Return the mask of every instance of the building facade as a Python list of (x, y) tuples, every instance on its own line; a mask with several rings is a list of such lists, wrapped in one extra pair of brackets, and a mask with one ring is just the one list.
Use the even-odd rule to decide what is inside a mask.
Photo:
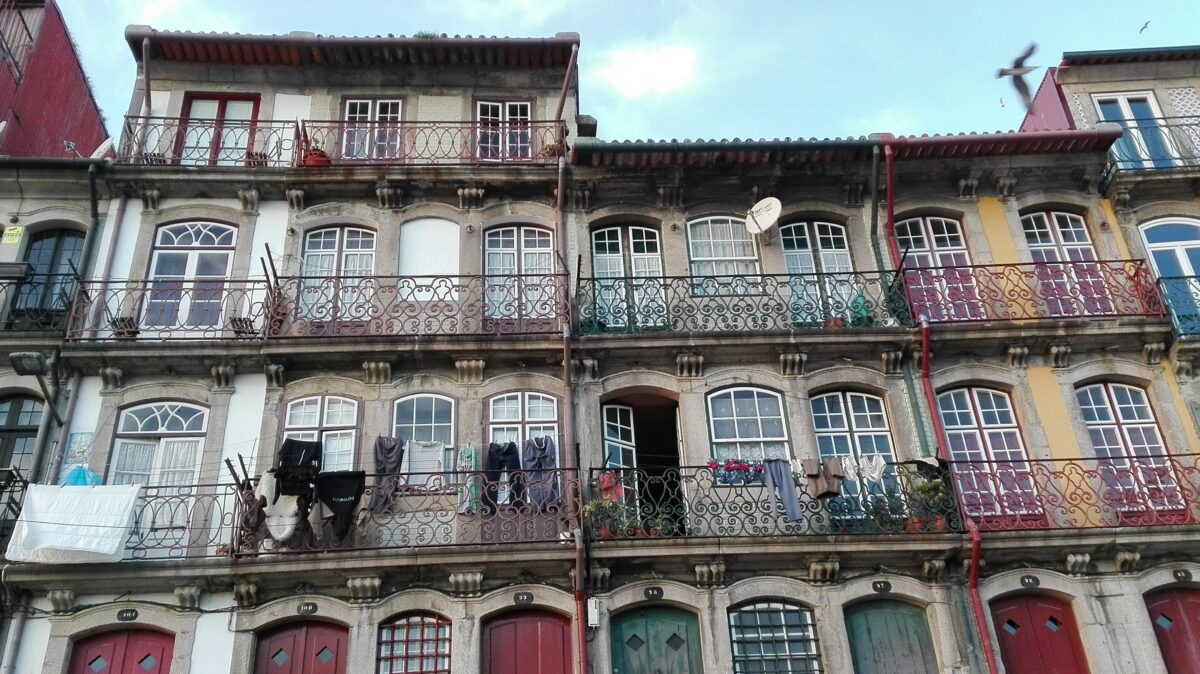
[[(1008, 134), (767, 141), (599, 141), (596, 120), (578, 112), (575, 33), (543, 39), (268, 36), (162, 32), (134, 25), (125, 38), (141, 69), (114, 162), (101, 166), (94, 260), (73, 281), (58, 324), (27, 326), (10, 295), (9, 350), (55, 350), (65, 427), (44, 421), (33, 483), (89, 474), (107, 485), (138, 485), (129, 530), (119, 529), (118, 562), (9, 564), (5, 663), (22, 672), (490, 672), (1117, 672), (1185, 672), (1199, 643), (1194, 573), (1198, 435), (1188, 331), (1196, 303), (1186, 232), (1200, 212), (1181, 135), (1173, 136), (1170, 166), (1127, 154), (1150, 145), (1144, 125), (1062, 109), (1063, 123)], [(1069, 56), (1037, 97), (1036, 112), (1093, 80), (1146, 89), (1105, 73), (1107, 58)], [(21, 507), (36, 486), (15, 478), (6, 493), (29, 531), (56, 531)], [(768, 196), (782, 204), (778, 223), (757, 223), (753, 207)], [(28, 377), (11, 372), (0, 383), (37, 403)], [(13, 414), (13, 432), (34, 433), (34, 408)], [(1168, 85), (1195, 89), (1195, 73)], [(34, 248), (5, 247), (14, 261)]]

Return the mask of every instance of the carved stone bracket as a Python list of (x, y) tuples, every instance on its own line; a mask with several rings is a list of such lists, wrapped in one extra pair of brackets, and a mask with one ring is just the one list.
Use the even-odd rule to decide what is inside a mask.
[(1099, 189), (1100, 179), (1099, 175), (1092, 173), (1084, 173), (1081, 179), (1081, 189), (1084, 194), (1096, 194)]
[(1013, 197), (1015, 193), (1015, 189), (1017, 182), (1017, 178), (1012, 176), (999, 176), (996, 180), (996, 190), (1001, 199), (1009, 199)]
[(144, 188), (141, 192), (141, 196), (144, 211), (158, 211), (160, 202), (160, 190), (149, 188)]
[(726, 565), (724, 561), (719, 559), (713, 561), (703, 562), (695, 564), (694, 571), (697, 585), (701, 587), (724, 587), (726, 580)]
[(959, 199), (975, 199), (977, 195), (977, 190), (979, 183), (979, 178), (976, 176), (966, 176), (957, 181)]
[(901, 350), (886, 350), (881, 353), (881, 364), (884, 375), (893, 375), (900, 374), (903, 362), (904, 352)]
[(1016, 369), (1026, 369), (1027, 365), (1029, 350), (1028, 346), (1021, 344), (1014, 344), (1007, 347), (1007, 352), (1009, 367)]
[(267, 381), (269, 387), (275, 388), (279, 388), (284, 385), (285, 373), (285, 369), (282, 364), (272, 363), (267, 363), (264, 367), (264, 371)]
[(858, 207), (863, 205), (866, 182), (861, 176), (851, 176), (843, 187), (845, 195), (845, 202), (847, 206), (854, 207)]
[(384, 361), (364, 361), (362, 364), (364, 383), (370, 385), (384, 385), (390, 383), (392, 379), (392, 367), (390, 362)]
[(1136, 571), (1140, 560), (1140, 552), (1136, 550), (1123, 550), (1116, 552), (1114, 558), (1114, 565), (1117, 571), (1123, 573), (1128, 573)]
[(203, 592), (203, 587), (197, 583), (189, 583), (174, 587), (174, 594), (177, 606), (181, 610), (189, 611), (198, 609)]
[(1069, 366), (1070, 358), (1072, 347), (1068, 344), (1054, 344), (1049, 347), (1049, 355), (1052, 367), (1057, 368), (1064, 368)]
[(242, 211), (249, 214), (258, 214), (260, 197), (258, 189), (255, 186), (243, 189), (239, 189), (237, 193)]
[(305, 206), (305, 191), (301, 188), (289, 188), (285, 190), (285, 195), (291, 210), (298, 212), (304, 210)]
[(246, 609), (254, 607), (258, 602), (258, 586), (255, 582), (243, 579), (239, 579), (234, 582), (233, 589), (233, 595), (235, 603), (239, 609)]
[(1166, 352), (1166, 344), (1162, 341), (1143, 344), (1143, 356), (1147, 365), (1160, 365)]
[(607, 592), (610, 586), (611, 571), (608, 567), (593, 562), (588, 571), (588, 579), (590, 591), (594, 593), (598, 593)]
[(350, 593), (350, 600), (354, 603), (366, 603), (378, 600), (381, 596), (382, 584), (382, 577), (377, 575), (361, 576), (351, 577), (347, 579), (347, 587)]
[(219, 363), (211, 367), (212, 388), (217, 389), (231, 389), (236, 371), (235, 365), (231, 363)]
[(102, 390), (107, 391), (120, 390), (123, 386), (123, 371), (120, 367), (110, 366), (104, 366), (99, 369), (99, 374), (102, 381)]
[(690, 353), (681, 353), (676, 355), (677, 377), (682, 378), (697, 378), (703, 376), (704, 357), (702, 354)]
[(1193, 358), (1187, 355), (1177, 353), (1174, 360), (1175, 376), (1182, 378), (1191, 378), (1194, 372), (1193, 363)]
[(1080, 575), (1087, 572), (1091, 563), (1091, 557), (1089, 553), (1070, 553), (1066, 555), (1065, 563), (1065, 567), (1068, 574), (1073, 575)]
[(568, 207), (573, 210), (587, 210), (590, 206), (590, 200), (595, 188), (595, 182), (591, 181), (578, 181), (572, 186), (568, 187), (564, 196)]
[(459, 383), (476, 384), (482, 383), (486, 365), (486, 360), (482, 359), (457, 359), (454, 364), (456, 369)]
[(831, 583), (836, 581), (840, 570), (840, 561), (836, 559), (815, 561), (809, 563), (808, 576), (810, 581), (816, 583)]
[(659, 208), (675, 208), (682, 207), (683, 203), (683, 185), (676, 183), (660, 183), (657, 188), (658, 204)]
[(481, 187), (471, 186), (465, 186), (457, 189), (457, 193), (459, 200), (459, 209), (477, 209), (482, 207), (485, 195), (485, 189)]
[(1128, 213), (1131, 209), (1131, 192), (1129, 188), (1124, 187), (1115, 189), (1113, 193), (1113, 199), (1115, 210), (1121, 213)]
[(946, 576), (947, 564), (944, 559), (929, 559), (924, 561), (922, 569), (922, 575), (927, 581), (934, 582), (938, 582), (944, 580)]
[(806, 352), (788, 352), (780, 354), (779, 358), (780, 366), (780, 371), (783, 376), (802, 376), (805, 374), (806, 362), (808, 357)]
[(594, 380), (598, 378), (599, 372), (599, 360), (591, 356), (578, 356), (573, 359), (574, 374), (576, 378)]
[(452, 593), (462, 596), (477, 596), (481, 593), (483, 573), (478, 571), (473, 571), (469, 572), (455, 572), (450, 574), (449, 579)]
[(376, 184), (376, 192), (379, 209), (384, 209), (393, 210), (398, 209), (402, 206), (403, 194), (403, 189), (398, 186), (390, 184), (387, 180), (379, 180)]
[(58, 614), (67, 613), (71, 611), (74, 607), (76, 595), (74, 591), (70, 589), (58, 588), (48, 590), (46, 594), (51, 604), (52, 612)]

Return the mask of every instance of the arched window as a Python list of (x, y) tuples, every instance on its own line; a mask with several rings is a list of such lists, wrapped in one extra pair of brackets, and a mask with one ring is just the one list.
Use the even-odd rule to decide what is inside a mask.
[(413, 612), (399, 615), (380, 625), (377, 658), (379, 674), (450, 674), (451, 621), (435, 613)]
[(1044, 263), (1078, 261), (1093, 261), (1097, 259), (1087, 228), (1081, 216), (1069, 213), (1054, 211), (1046, 211), (1027, 214), (1021, 217), (1022, 228), (1034, 262)]
[(864, 328), (870, 321), (869, 303), (864, 294), (863, 284), (846, 275), (854, 270), (843, 225), (815, 221), (790, 223), (781, 227), (780, 231), (789, 283), (793, 321), (798, 326), (820, 325), (832, 319), (836, 319)]
[(374, 232), (361, 228), (345, 226), (318, 229), (307, 233), (303, 250), (301, 275), (307, 277), (356, 277), (371, 276), (374, 271), (376, 236)]
[(781, 396), (775, 392), (763, 389), (743, 387), (720, 390), (707, 396), (708, 412), (714, 458), (720, 463), (733, 459), (751, 462), (760, 462), (766, 459), (790, 459), (790, 452)]
[(598, 325), (608, 328), (620, 328), (632, 325), (641, 328), (662, 326), (665, 320), (666, 308), (661, 277), (663, 272), (659, 234), (655, 229), (638, 226), (614, 226), (592, 231), (592, 262), (596, 285), (593, 311)]
[(1182, 334), (1200, 334), (1200, 222), (1174, 218), (1148, 223), (1140, 229), (1154, 269), (1178, 331)]
[(454, 400), (445, 396), (430, 394), (414, 394), (398, 399), (394, 404), (393, 437), (408, 443), (402, 462), (402, 472), (412, 475), (417, 474), (432, 478), (434, 474), (441, 474), (454, 468)]
[(223, 291), (231, 270), (238, 229), (229, 225), (207, 222), (185, 222), (160, 226), (156, 232), (150, 266), (150, 293), (145, 309), (144, 326), (160, 328), (209, 328), (220, 325)]
[(899, 221), (895, 227), (895, 237), (904, 262), (906, 287), (918, 315), (932, 322), (977, 320), (985, 317), (985, 309), (980, 300), (969, 253), (960, 222), (949, 218), (933, 216), (922, 216)]
[(533, 392), (516, 392), (493, 397), (489, 402), (489, 441), (499, 444), (514, 442), (520, 447), (528, 440), (547, 436), (558, 441), (558, 402), (554, 396)]
[(205, 439), (207, 412), (204, 408), (184, 402), (155, 402), (130, 408), (122, 412), (117, 426), (115, 447), (110, 467), (109, 484), (137, 484), (161, 486), (188, 486), (195, 482)]
[(964, 504), (971, 515), (1028, 514), (1039, 511), (1036, 491), (1019, 425), (1008, 394), (992, 389), (966, 387), (943, 392), (936, 398), (951, 459), (957, 463), (955, 472)]
[(837, 459), (842, 462), (845, 475), (842, 488), (843, 497), (838, 497), (831, 506), (835, 513), (845, 516), (861, 517), (870, 504), (886, 504), (898, 498), (899, 485), (893, 464), (895, 460), (890, 429), (882, 398), (860, 392), (840, 391), (816, 396), (810, 401), (818, 454), (823, 459)]
[(1050, 316), (1069, 316), (1107, 314), (1113, 313), (1113, 307), (1104, 273), (1098, 265), (1081, 263), (1096, 262), (1097, 256), (1082, 216), (1058, 211), (1028, 213), (1020, 219), (1033, 261), (1037, 264), (1037, 294)]
[(486, 277), (486, 313), (489, 318), (540, 318), (553, 316), (557, 307), (554, 281), (550, 276), (554, 269), (553, 237), (549, 230), (529, 225), (491, 228), (487, 231), (484, 240), (484, 273)]
[(25, 477), (29, 477), (29, 472), (32, 467), (33, 449), (43, 409), (42, 401), (25, 395), (0, 399), (0, 468), (14, 467), (20, 470)]
[(320, 441), (322, 445), (322, 471), (350, 470), (354, 468), (356, 440), (358, 425), (358, 402), (349, 398), (334, 396), (312, 396), (291, 401), (287, 407), (284, 437), (310, 441)]
[(18, 283), (7, 328), (13, 330), (61, 329), (65, 324), (66, 313), (74, 290), (74, 276), (77, 271), (82, 273), (81, 257), (84, 234), (75, 230), (55, 229), (40, 232), (34, 235), (26, 252), (25, 260), (29, 265), (29, 275)]
[(823, 671), (813, 611), (805, 607), (781, 601), (761, 601), (729, 609), (729, 622), (734, 674), (748, 674), (766, 672), (795, 673), (819, 673)]
[(687, 224), (691, 273), (693, 277), (718, 276), (734, 276), (757, 275), (759, 271), (757, 249), (753, 236), (747, 230), (743, 219), (729, 216), (711, 216), (692, 221)]

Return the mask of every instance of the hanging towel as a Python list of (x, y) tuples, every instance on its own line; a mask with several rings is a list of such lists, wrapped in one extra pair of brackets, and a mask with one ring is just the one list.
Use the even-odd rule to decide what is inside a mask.
[(331, 515), (332, 532), (335, 545), (345, 540), (351, 529), (359, 503), (365, 490), (366, 473), (362, 471), (335, 471), (320, 474), (317, 479), (317, 497)]
[(442, 484), (445, 471), (444, 459), (445, 455), (445, 444), (438, 442), (410, 441), (406, 443), (404, 468), (402, 472), (407, 475), (407, 485), (412, 486), (427, 486), (431, 488), (443, 488), (448, 485)]
[(458, 473), (458, 504), (457, 513), (462, 514), (474, 513), (478, 508), (482, 491), (481, 476), (478, 472), (477, 458), (475, 449), (470, 444), (460, 444), (456, 460), (456, 469)]
[(528, 496), (533, 505), (539, 509), (545, 509), (557, 500), (558, 492), (556, 475), (557, 461), (555, 446), (551, 436), (527, 439), (522, 451), (522, 467), (526, 472)]
[(886, 469), (886, 463), (883, 456), (878, 454), (865, 455), (861, 457), (859, 463), (859, 468), (865, 481), (879, 483), (883, 476)]
[(401, 477), (400, 473), (404, 452), (404, 442), (396, 438), (380, 436), (376, 439), (374, 448), (375, 462), (376, 482), (373, 488), (369, 505), (370, 511), (376, 513), (388, 511), (394, 501), (399, 489)]
[(9, 561), (45, 563), (99, 563), (120, 561), (124, 555), (125, 544), (131, 533), (140, 485), (65, 486), (30, 484), (27, 488), (22, 507), (5, 556)]
[(767, 459), (763, 461), (765, 482), (768, 492), (774, 497), (774, 506), (772, 510), (772, 515), (781, 510), (786, 514), (788, 521), (795, 522), (803, 517), (792, 477), (790, 461), (783, 459)]
[(295, 495), (282, 495), (277, 497), (277, 482), (276, 473), (273, 469), (265, 472), (260, 478), (257, 493), (260, 502), (265, 501), (264, 516), (268, 536), (274, 541), (277, 549), (298, 547), (302, 545), (306, 536), (307, 509), (303, 504), (304, 497)]

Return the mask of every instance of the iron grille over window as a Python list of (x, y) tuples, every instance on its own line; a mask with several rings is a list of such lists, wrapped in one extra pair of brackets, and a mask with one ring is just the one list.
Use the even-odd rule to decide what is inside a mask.
[(766, 673), (791, 674), (815, 674), (823, 672), (813, 612), (806, 608), (779, 602), (761, 602), (730, 610), (729, 618), (734, 674)]

